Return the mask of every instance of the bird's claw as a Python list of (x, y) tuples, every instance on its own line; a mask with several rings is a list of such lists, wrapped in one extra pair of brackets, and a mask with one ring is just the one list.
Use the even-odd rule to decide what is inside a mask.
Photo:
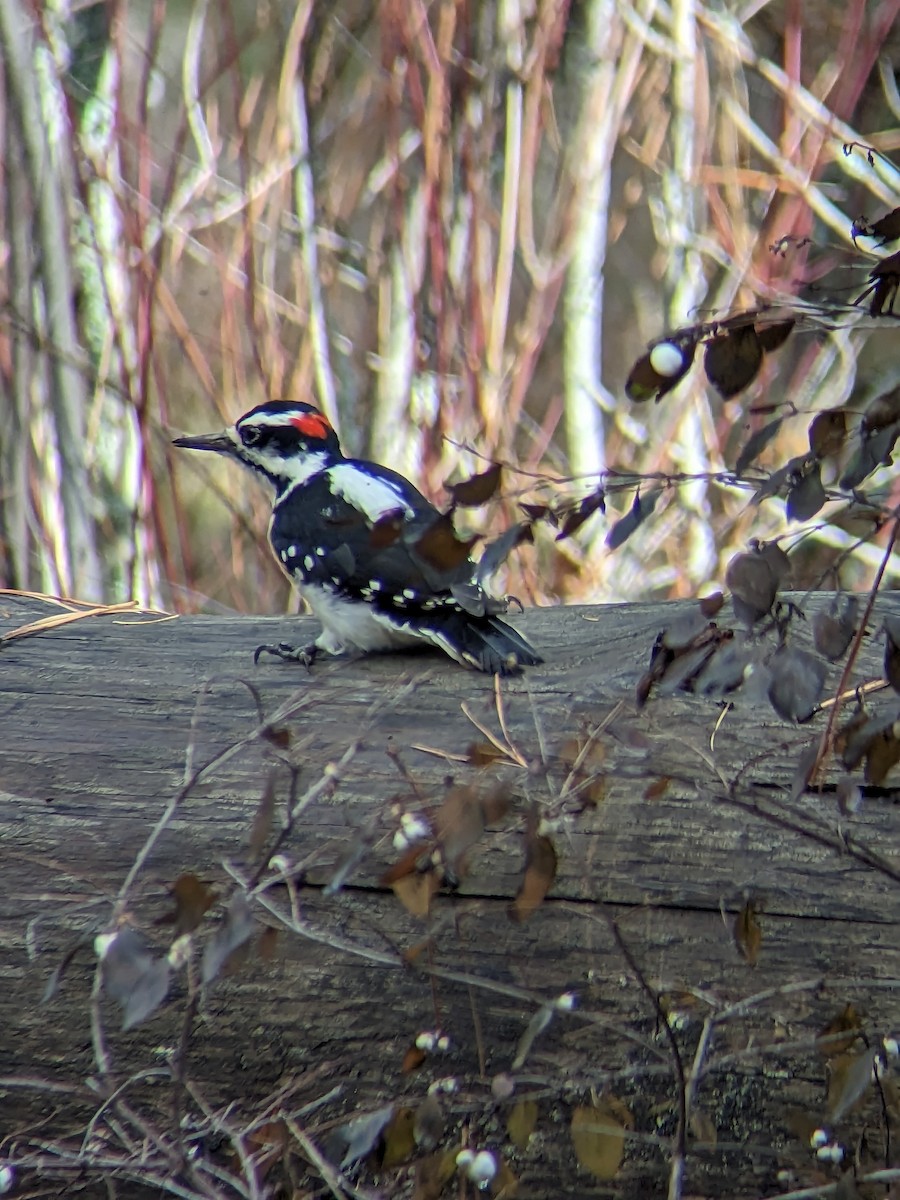
[(285, 661), (299, 662), (309, 670), (318, 654), (319, 649), (314, 643), (303, 647), (295, 647), (287, 643), (280, 643), (276, 645), (263, 644), (257, 647), (254, 653), (254, 664), (258, 665), (261, 654), (270, 654)]

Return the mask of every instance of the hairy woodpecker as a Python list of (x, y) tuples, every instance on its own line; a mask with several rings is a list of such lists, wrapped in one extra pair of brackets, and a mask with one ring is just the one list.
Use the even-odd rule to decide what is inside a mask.
[(343, 456), (336, 432), (323, 414), (308, 403), (273, 401), (258, 405), (221, 433), (176, 438), (175, 446), (222, 453), (252, 469), (274, 486), (275, 500), (268, 535), (276, 557), (324, 628), (313, 644), (299, 649), (286, 645), (258, 647), (255, 658), (264, 652), (309, 664), (320, 649), (332, 653), (401, 649), (423, 641), (439, 647), (457, 662), (485, 672), (506, 674), (543, 661), (525, 639), (496, 615), (507, 608), (506, 602), (489, 597), (481, 588), (474, 564), (458, 542), (451, 546), (450, 562), (426, 549), (430, 534), (446, 520), (405, 477), (384, 466)]

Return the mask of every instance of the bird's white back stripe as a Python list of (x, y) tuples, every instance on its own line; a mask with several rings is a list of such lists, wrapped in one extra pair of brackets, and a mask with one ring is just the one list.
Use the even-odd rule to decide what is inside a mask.
[(391, 481), (368, 474), (352, 463), (338, 463), (327, 470), (331, 491), (364, 514), (373, 525), (391, 513), (400, 510), (407, 515), (412, 515), (412, 511), (406, 503), (398, 486)]

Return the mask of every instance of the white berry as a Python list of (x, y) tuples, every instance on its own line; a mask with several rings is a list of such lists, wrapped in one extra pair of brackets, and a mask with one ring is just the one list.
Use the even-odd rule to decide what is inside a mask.
[(650, 353), (649, 360), (651, 368), (660, 376), (664, 378), (671, 378), (680, 372), (684, 365), (684, 356), (681, 350), (674, 342), (662, 342), (655, 346)]

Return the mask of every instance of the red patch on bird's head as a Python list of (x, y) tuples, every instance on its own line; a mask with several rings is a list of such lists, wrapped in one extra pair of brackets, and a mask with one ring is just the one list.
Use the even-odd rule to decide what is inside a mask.
[(304, 437), (325, 440), (333, 430), (326, 416), (316, 412), (312, 412), (289, 418), (292, 423)]

